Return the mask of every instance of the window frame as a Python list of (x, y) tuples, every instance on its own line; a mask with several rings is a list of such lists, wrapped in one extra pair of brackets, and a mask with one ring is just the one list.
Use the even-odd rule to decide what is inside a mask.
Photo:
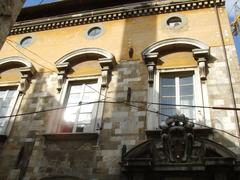
[[(99, 101), (101, 97), (101, 84), (102, 80), (101, 76), (88, 76), (86, 77), (70, 78), (66, 79), (66, 81), (63, 86), (63, 88), (60, 94), (60, 105), (63, 107), (65, 107), (69, 96), (69, 92), (71, 85), (76, 84), (81, 84), (84, 82), (91, 82), (96, 81), (97, 87), (97, 89), (95, 89), (99, 92), (95, 92), (98, 94), (97, 99), (97, 101)], [(63, 113), (59, 113), (57, 117), (58, 117), (58, 122), (57, 127), (58, 128), (53, 131), (63, 134), (66, 133), (74, 134), (81, 133), (94, 133), (98, 127), (101, 121), (102, 115), (102, 110), (101, 104), (103, 103), (96, 103), (93, 114), (94, 114), (93, 118), (91, 120), (90, 127), (85, 130), (86, 131), (80, 132), (73, 131), (71, 132), (61, 132), (61, 124), (63, 120), (64, 112), (63, 110)]]
[[(147, 108), (151, 111), (160, 112), (160, 81), (161, 74), (168, 73), (178, 73), (180, 74), (186, 72), (193, 72), (193, 81), (194, 101), (194, 105), (197, 106), (208, 106), (208, 98), (206, 82), (201, 81), (200, 77), (199, 68), (197, 67), (192, 67), (184, 68), (179, 67), (179, 68), (160, 69), (156, 69), (155, 73), (154, 74), (155, 78), (154, 79), (153, 86), (148, 88), (148, 102), (152, 102), (155, 104), (149, 104)], [(205, 108), (195, 108), (195, 118), (194, 122), (198, 123), (202, 123), (208, 125), (212, 123), (206, 120), (210, 120), (210, 114), (209, 109)], [(147, 119), (148, 121), (147, 126), (148, 130), (152, 130), (158, 128), (161, 123), (160, 116), (160, 115), (161, 114), (148, 112), (147, 115)], [(156, 121), (157, 118), (157, 123)]]
[[(193, 95), (193, 105), (195, 105), (196, 99), (196, 90), (195, 88), (196, 84), (194, 71), (182, 71), (184, 72), (179, 72), (173, 73), (175, 72), (169, 72), (159, 73), (159, 96), (159, 103), (160, 103), (162, 95), (161, 88), (161, 78), (164, 77), (173, 77), (174, 81), (175, 85), (174, 83), (175, 89), (174, 87), (175, 93), (175, 98), (174, 98), (177, 105), (181, 104), (180, 85), (180, 78), (184, 76), (185, 75), (191, 75), (188, 77), (192, 77), (192, 82), (193, 92), (192, 97)], [(180, 113), (181, 109), (181, 107), (180, 106), (176, 106), (175, 109), (176, 109), (176, 113)], [(196, 110), (193, 110), (194, 118), (196, 115)], [(159, 110), (161, 114), (161, 105), (159, 105)], [(159, 117), (160, 121), (164, 121), (160, 118)], [(175, 115), (174, 113), (173, 115)]]
[(17, 114), (18, 112), (18, 110), (20, 106), (23, 96), (24, 95), (20, 94), (20, 84), (18, 83), (6, 83), (8, 84), (2, 83), (4, 84), (0, 84), (0, 89), (10, 89), (14, 87), (15, 87), (15, 95), (14, 99), (11, 100), (12, 106), (12, 107), (9, 111), (7, 115), (4, 116), (10, 116), (12, 117), (9, 117), (5, 126), (3, 132), (0, 132), (0, 136), (7, 136), (9, 135), (12, 128), (14, 122), (16, 118), (16, 116), (12, 116), (10, 115)]

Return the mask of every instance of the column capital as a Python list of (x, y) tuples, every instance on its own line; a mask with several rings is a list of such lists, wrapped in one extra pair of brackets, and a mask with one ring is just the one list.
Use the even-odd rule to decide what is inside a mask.
[(207, 60), (208, 59), (210, 54), (209, 49), (193, 49), (192, 51), (193, 53), (193, 57), (196, 58), (194, 59), (198, 61), (199, 60), (203, 61), (203, 59)]

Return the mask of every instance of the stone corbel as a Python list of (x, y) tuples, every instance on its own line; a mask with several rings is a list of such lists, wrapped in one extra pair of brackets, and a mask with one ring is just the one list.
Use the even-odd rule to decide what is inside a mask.
[(101, 58), (99, 60), (101, 68), (102, 68), (102, 74), (101, 72), (102, 78), (102, 82), (101, 86), (105, 88), (106, 87), (107, 87), (111, 79), (111, 73), (113, 68), (116, 63), (115, 59)]
[(63, 63), (59, 65), (56, 66), (57, 70), (59, 71), (58, 74), (57, 82), (58, 82), (57, 88), (58, 92), (60, 92), (62, 88), (62, 86), (67, 76), (67, 74), (70, 68), (70, 66), (69, 62), (64, 62), (66, 63)]
[(30, 84), (32, 76), (34, 75), (35, 71), (36, 70), (32, 67), (24, 67), (20, 69), (21, 74), (22, 74), (20, 82), (20, 87), (19, 92), (24, 94), (28, 88)]
[(207, 61), (209, 58), (209, 49), (194, 49), (192, 50), (193, 54), (193, 55), (195, 59), (198, 63), (199, 71), (201, 80), (205, 80), (206, 79), (207, 69), (206, 70), (207, 66)]
[(144, 61), (147, 66), (148, 72), (148, 80), (150, 87), (153, 84), (154, 80), (154, 74), (156, 66), (159, 56), (160, 55), (156, 52), (157, 53), (150, 53), (145, 55), (144, 57)]

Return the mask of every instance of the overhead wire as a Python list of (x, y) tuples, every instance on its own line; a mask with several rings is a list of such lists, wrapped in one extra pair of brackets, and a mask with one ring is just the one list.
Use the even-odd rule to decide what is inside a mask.
[[(45, 62), (46, 62), (52, 66), (53, 66), (53, 63), (48, 61), (39, 55), (35, 52), (34, 52), (28, 48), (21, 46), (20, 47), (25, 50), (26, 50), (32, 54), (36, 56)], [(16, 44), (17, 45), (18, 45), (20, 44), (15, 41), (11, 40), (7, 38), (6, 40)]]
[(14, 46), (10, 43), (7, 41), (6, 41), (8, 44), (18, 52), (27, 58), (30, 59), (35, 63), (42, 67), (47, 69), (52, 72), (52, 71), (56, 71), (54, 70), (49, 68), (37, 62), (31, 58), (26, 55)]
[[(99, 100), (101, 101), (96, 101), (83, 103), (79, 103), (78, 105), (67, 106), (54, 108), (49, 109), (45, 109), (37, 111), (22, 113), (5, 116), (0, 116), (0, 119), (5, 118), (9, 118), (13, 117), (29, 115), (38, 113), (42, 113), (52, 111), (63, 109), (67, 109), (68, 108), (81, 106), (90, 104), (101, 103), (107, 103), (120, 104), (124, 104), (130, 107), (137, 108), (135, 109), (142, 110), (157, 114), (170, 118), (172, 117), (172, 116), (164, 114), (165, 113), (160, 113), (159, 111), (155, 111), (147, 109), (143, 107), (138, 106), (128, 103), (124, 101), (118, 101), (120, 102), (114, 101), (103, 101)], [(196, 125), (208, 128), (214, 130), (222, 132), (227, 134), (233, 137), (240, 139), (240, 137), (230, 133), (226, 131), (221, 129), (215, 128), (202, 124), (194, 122), (195, 119), (189, 119), (189, 118), (187, 119), (191, 121), (190, 122)]]
[[(142, 110), (160, 115), (170, 118), (172, 117), (172, 116), (162, 113), (158, 111), (154, 111), (146, 108), (145, 107), (137, 106), (129, 103), (131, 102), (135, 102), (133, 101), (128, 102), (124, 101), (114, 101), (98, 100), (100, 101), (96, 101), (81, 103), (81, 101), (78, 105), (66, 106), (60, 107), (48, 109), (45, 109), (37, 111), (22, 113), (5, 116), (0, 116), (0, 119), (5, 118), (9, 118), (13, 117), (29, 115), (38, 113), (42, 113), (52, 111), (58, 110), (65, 109), (73, 107), (81, 106), (90, 104), (101, 103), (105, 103), (120, 104), (124, 104), (130, 107), (140, 110)], [(190, 122), (196, 125), (208, 128), (214, 130), (222, 132), (227, 134), (233, 137), (240, 139), (240, 137), (226, 131), (222, 129), (216, 128), (211, 127), (206, 125), (195, 122), (193, 121), (197, 119), (195, 119), (187, 118)], [(100, 92), (93, 88), (89, 86), (87, 87), (89, 87), (96, 91), (96, 92), (100, 94)], [(104, 96), (103, 94), (100, 95)], [(159, 104), (161, 103), (156, 103)]]
[[(240, 111), (240, 108), (225, 107), (219, 106), (205, 106), (195, 105), (179, 104), (162, 103), (158, 103), (145, 101), (129, 101), (132, 103), (138, 103), (154, 105), (171, 106), (187, 107), (196, 108), (204, 108), (218, 110), (235, 110)], [(106, 96), (102, 94), (98, 91), (90, 86), (89, 87), (86, 83), (86, 87), (87, 86), (102, 96), (106, 97), (104, 98), (106, 99), (111, 98), (109, 99), (117, 100), (117, 99), (107, 96)]]
[(0, 116), (0, 119), (4, 118), (8, 118), (20, 116), (30, 115), (33, 114), (46, 112), (58, 110), (65, 109), (69, 108), (76, 107), (84, 105), (92, 104), (101, 102), (99, 101), (92, 101), (94, 102), (79, 103), (78, 105), (66, 106), (53, 108), (49, 109), (45, 109), (36, 111), (29, 112), (16, 114), (4, 116)]
[[(196, 119), (191, 119), (189, 118), (187, 119), (192, 121), (190, 122), (196, 125), (208, 128), (214, 130), (222, 132), (227, 134), (233, 137), (240, 139), (240, 137), (231, 133), (228, 132), (222, 129), (215, 128), (202, 124), (194, 122), (194, 120), (198, 120)], [(129, 103), (125, 101), (124, 103), (124, 101), (119, 103), (123, 103), (129, 106), (134, 107), (138, 109), (141, 108), (141, 109), (149, 112), (158, 114), (166, 117), (170, 118), (173, 116), (167, 115), (158, 111), (149, 110), (148, 108), (141, 107), (130, 104)], [(214, 108), (209, 106), (208, 107), (200, 106), (184, 105), (165, 104), (163, 103), (151, 103), (149, 104), (165, 105), (176, 106), (193, 107), (210, 108)], [(93, 88), (87, 85), (88, 87), (92, 89), (96, 92), (103, 96), (105, 95), (100, 94), (100, 92)], [(223, 107), (222, 111), (223, 110), (231, 110), (235, 108), (233, 108)], [(216, 109), (220, 109), (222, 107), (213, 107)], [(131, 102), (135, 102), (139, 103), (140, 101), (129, 101)], [(146, 103), (148, 102), (140, 102), (142, 103)], [(239, 107), (238, 109), (240, 110)], [(107, 103), (109, 103), (108, 101)], [(116, 103), (115, 101), (114, 103)]]

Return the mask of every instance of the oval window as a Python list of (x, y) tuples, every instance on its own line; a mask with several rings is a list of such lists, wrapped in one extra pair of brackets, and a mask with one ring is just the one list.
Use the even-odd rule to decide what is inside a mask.
[(103, 34), (103, 30), (102, 27), (96, 26), (91, 28), (87, 31), (87, 33), (86, 34), (88, 39), (94, 39), (102, 35)]
[(182, 24), (182, 19), (180, 17), (174, 16), (172, 17), (171, 17), (167, 20), (167, 24), (169, 27), (173, 27), (173, 28), (178, 26)]
[(28, 36), (24, 38), (20, 41), (20, 45), (23, 47), (26, 47), (32, 43), (33, 39), (31, 36)]

